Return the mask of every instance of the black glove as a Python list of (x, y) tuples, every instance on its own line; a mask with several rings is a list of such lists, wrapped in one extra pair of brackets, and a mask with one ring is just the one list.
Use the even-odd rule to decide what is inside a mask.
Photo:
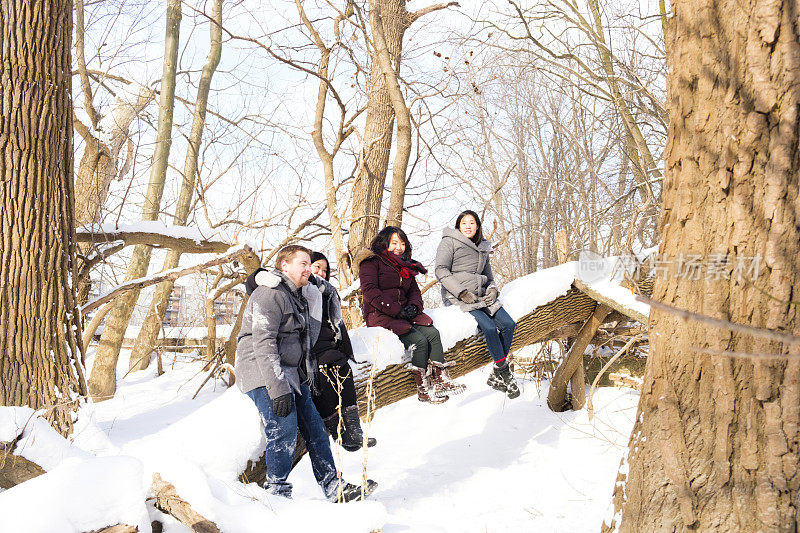
[(397, 317), (403, 320), (411, 321), (420, 313), (416, 305), (412, 304), (406, 304), (398, 314)]
[(274, 414), (278, 417), (283, 418), (289, 415), (291, 411), (292, 405), (292, 393), (288, 393), (278, 397), (273, 400), (272, 410)]
[(497, 299), (499, 294), (496, 288), (490, 287), (486, 292), (485, 296), (482, 297), (482, 299), (485, 303), (488, 306), (492, 305)]
[(472, 304), (478, 302), (478, 297), (473, 293), (464, 289), (458, 296), (459, 300), (467, 304)]

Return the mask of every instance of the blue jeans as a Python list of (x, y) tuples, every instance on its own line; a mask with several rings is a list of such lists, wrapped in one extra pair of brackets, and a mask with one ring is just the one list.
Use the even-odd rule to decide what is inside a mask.
[(292, 469), (298, 428), (306, 443), (314, 476), (328, 499), (336, 499), (338, 484), (337, 473), (328, 438), (323, 422), (313, 403), (308, 385), (302, 384), (300, 393), (294, 392), (291, 412), (285, 417), (278, 417), (273, 413), (271, 400), (265, 387), (259, 387), (246, 393), (255, 404), (265, 423), (266, 449), (266, 467), (267, 473), (264, 488), (271, 493), (291, 498), (292, 484), (286, 481)]
[(515, 322), (505, 310), (501, 307), (493, 317), (488, 314), (485, 309), (474, 310), (469, 312), (476, 320), (480, 329), (484, 335), (488, 350), (495, 363), (499, 363), (505, 360), (509, 352), (512, 341), (515, 328)]

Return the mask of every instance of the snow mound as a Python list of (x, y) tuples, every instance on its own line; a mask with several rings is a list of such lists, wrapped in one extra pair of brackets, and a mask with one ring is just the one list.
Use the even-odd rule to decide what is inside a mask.
[(95, 530), (120, 523), (137, 526), (141, 532), (151, 532), (150, 521), (145, 503), (147, 488), (142, 481), (142, 464), (132, 457), (101, 457), (85, 459), (69, 458), (47, 473), (0, 493), (0, 531), (23, 531), (31, 533), (79, 532)]

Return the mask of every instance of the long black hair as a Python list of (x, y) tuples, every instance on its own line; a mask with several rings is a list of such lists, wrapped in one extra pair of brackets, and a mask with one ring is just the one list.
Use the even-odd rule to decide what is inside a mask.
[(405, 251), (400, 257), (407, 262), (412, 256), (412, 246), (406, 234), (401, 228), (393, 226), (385, 226), (373, 239), (370, 246), (371, 251), (376, 254), (381, 254), (388, 248), (392, 235), (397, 234), (401, 238), (405, 245)]
[(476, 233), (470, 239), (477, 245), (481, 243), (484, 239), (482, 232), (482, 223), (480, 218), (476, 212), (471, 210), (465, 210), (459, 214), (456, 220), (455, 225), (455, 229), (460, 230), (460, 223), (465, 216), (469, 215), (473, 217), (477, 225)]

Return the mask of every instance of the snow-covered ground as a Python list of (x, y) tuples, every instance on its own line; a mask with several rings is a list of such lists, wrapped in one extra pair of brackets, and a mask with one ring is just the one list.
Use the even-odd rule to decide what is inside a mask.
[[(249, 458), (256, 458), (264, 448), (259, 416), (249, 400), (236, 389), (209, 382), (195, 400), (190, 399), (204, 377), (197, 362), (178, 362), (161, 377), (152, 369), (133, 373), (122, 379), (114, 399), (84, 407), (71, 444), (61, 440), (46, 424), (29, 421), (31, 411), (1, 409), (0, 424), (4, 437), (10, 440), (9, 427), (26, 425), (19, 447), (23, 455), (44, 465), (49, 473), (0, 494), (0, 531), (85, 531), (118, 522), (133, 523), (148, 532), (150, 519), (165, 520), (167, 532), (188, 531), (182, 525), (156, 511), (145, 499), (154, 471), (176, 486), (179, 494), (224, 531), (319, 531), (366, 532), (381, 528), (383, 532), (466, 531), (596, 531), (608, 507), (616, 473), (634, 418), (638, 394), (628, 390), (600, 389), (595, 395), (595, 419), (589, 423), (586, 412), (554, 414), (546, 406), (546, 384), (522, 381), (523, 396), (512, 401), (485, 386), (488, 366), (462, 378), (468, 391), (439, 406), (419, 403), (414, 396), (377, 411), (368, 432), (379, 441), (366, 455), (367, 474), (381, 485), (367, 503), (328, 504), (313, 479), (308, 458), (304, 458), (289, 478), (296, 488), (292, 502), (266, 494), (258, 485), (238, 483), (235, 476)], [(365, 457), (362, 452), (348, 453), (333, 447), (345, 478), (358, 483)], [(41, 506), (42, 498), (53, 498), (59, 505)], [(120, 377), (127, 369), (127, 362), (120, 361)]]
[[(513, 401), (486, 386), (490, 365), (459, 379), (469, 387), (466, 392), (437, 407), (419, 402), (414, 396), (377, 411), (368, 433), (378, 439), (378, 445), (368, 451), (368, 473), (381, 485), (371, 500), (382, 503), (388, 513), (383, 533), (412, 532), (598, 531), (610, 503), (616, 472), (635, 417), (638, 392), (608, 388), (599, 389), (594, 397), (595, 417), (590, 423), (586, 411), (553, 414), (546, 405), (547, 385), (521, 381), (522, 395)], [(308, 460), (294, 474), (299, 494), (311, 496), (315, 493)], [(358, 471), (365, 454), (340, 451), (344, 472)]]

